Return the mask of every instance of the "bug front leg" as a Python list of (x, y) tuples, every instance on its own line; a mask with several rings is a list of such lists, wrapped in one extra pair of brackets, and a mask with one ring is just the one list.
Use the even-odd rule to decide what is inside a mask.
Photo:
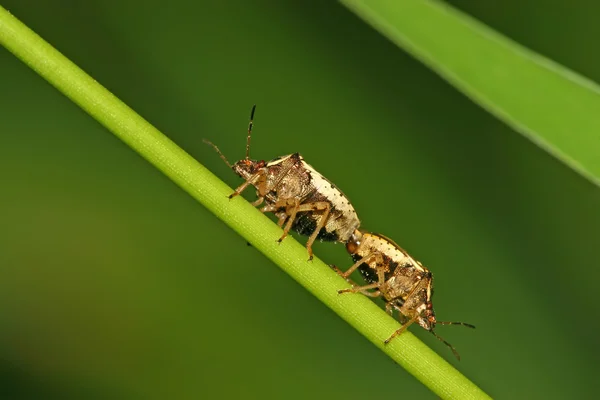
[(263, 177), (265, 173), (264, 171), (261, 171), (252, 176), (245, 182), (243, 184), (236, 188), (234, 192), (228, 196), (230, 200), (231, 199), (236, 196), (240, 195), (248, 186), (254, 185)]
[(384, 341), (384, 344), (388, 344), (389, 342), (397, 336), (403, 333), (411, 324), (415, 322), (418, 317), (418, 314), (416, 314), (398, 329), (389, 337)]

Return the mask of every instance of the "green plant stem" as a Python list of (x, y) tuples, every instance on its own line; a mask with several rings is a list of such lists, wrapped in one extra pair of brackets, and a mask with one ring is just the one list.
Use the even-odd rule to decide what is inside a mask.
[(600, 89), (597, 84), (501, 35), (488, 27), (445, 3), (433, 0), (340, 0), (349, 8), (393, 42), (429, 67), (482, 107), (595, 184), (600, 186), (600, 158), (597, 153), (600, 146)]
[(308, 263), (306, 249), (290, 237), (279, 246), (276, 241), (282, 231), (271, 221), (239, 196), (231, 201), (226, 197), (233, 191), (199, 163), (55, 49), (0, 6), (0, 43), (162, 172), (274, 262), (398, 363), (442, 398), (480, 399), (489, 397), (448, 363), (408, 332), (395, 339), (390, 345), (384, 346), (383, 341), (400, 325), (364, 295), (338, 295), (336, 290), (348, 287), (348, 284), (317, 258)]

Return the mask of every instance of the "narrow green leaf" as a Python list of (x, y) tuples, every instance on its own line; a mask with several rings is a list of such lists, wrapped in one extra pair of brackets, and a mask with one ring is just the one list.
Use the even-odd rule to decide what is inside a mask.
[(441, 2), (432, 0), (341, 0), (344, 4), (396, 44), (420, 60), (484, 108), (566, 164), (596, 184), (600, 185), (600, 90), (597, 84), (538, 54), (501, 35), (478, 21)]
[[(400, 325), (374, 303), (362, 295), (338, 295), (336, 291), (349, 285), (317, 258), (308, 263), (306, 249), (290, 237), (278, 246), (276, 239), (280, 237), (282, 231), (270, 220), (242, 198), (228, 199), (231, 189), (184, 151), (78, 67), (0, 6), (0, 43), (147, 160), (284, 270), (373, 343), (442, 398), (480, 399), (489, 397), (459, 372), (409, 332), (403, 334), (386, 346), (382, 342)], [(340, 390), (346, 390), (346, 383), (341, 376)], [(244, 338), (240, 334), (240, 342), (245, 345)], [(207, 283), (198, 282), (199, 286)]]

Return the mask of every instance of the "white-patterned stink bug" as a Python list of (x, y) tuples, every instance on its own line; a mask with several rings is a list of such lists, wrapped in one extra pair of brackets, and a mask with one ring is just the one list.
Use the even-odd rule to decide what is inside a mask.
[(278, 225), (283, 228), (283, 234), (278, 240), (282, 241), (291, 229), (309, 237), (306, 245), (310, 260), (313, 256), (312, 245), (315, 240), (339, 242), (346, 243), (360, 224), (357, 214), (348, 199), (339, 189), (307, 163), (299, 153), (290, 154), (268, 161), (250, 159), (249, 152), (255, 105), (251, 113), (246, 146), (246, 157), (232, 165), (213, 143), (205, 141), (214, 148), (226, 164), (245, 180), (229, 197), (237, 196), (250, 186), (254, 186), (258, 199), (251, 204), (258, 206), (265, 203), (260, 211), (274, 213), (278, 218)]
[[(346, 247), (355, 262), (346, 272), (342, 272), (337, 267), (333, 268), (344, 278), (353, 284), (353, 288), (340, 290), (339, 293), (351, 292), (364, 294), (370, 297), (383, 297), (386, 304), (386, 310), (391, 316), (396, 309), (402, 326), (391, 335), (385, 342), (386, 344), (406, 330), (413, 322), (417, 322), (420, 326), (430, 332), (450, 348), (459, 361), (460, 356), (453, 346), (435, 333), (434, 329), (436, 325), (462, 325), (474, 329), (473, 325), (461, 322), (447, 322), (437, 321), (432, 303), (433, 289), (433, 277), (431, 272), (418, 261), (412, 258), (405, 250), (388, 238), (382, 235), (374, 233), (368, 233), (356, 230), (347, 242)], [(358, 286), (348, 278), (357, 268), (368, 285)]]

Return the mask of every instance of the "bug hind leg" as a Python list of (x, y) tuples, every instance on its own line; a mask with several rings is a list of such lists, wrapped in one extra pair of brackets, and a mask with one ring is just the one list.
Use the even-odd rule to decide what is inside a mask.
[(297, 212), (303, 211), (322, 212), (321, 217), (316, 225), (314, 232), (310, 236), (307, 242), (306, 246), (309, 256), (309, 261), (313, 259), (313, 255), (312, 246), (317, 237), (321, 230), (326, 224), (328, 220), (330, 215), (331, 207), (328, 202), (316, 202), (310, 203), (302, 204)]
[(316, 239), (320, 231), (325, 225), (330, 213), (330, 207), (329, 203), (325, 202), (300, 203), (300, 199), (288, 199), (278, 202), (272, 206), (265, 206), (262, 210), (269, 211), (273, 211), (285, 208), (285, 211), (276, 212), (278, 219), (278, 224), (280, 227), (285, 223), (284, 231), (278, 242), (281, 242), (288, 235), (290, 230), (298, 218), (298, 213), (307, 212), (324, 212), (316, 225), (307, 242), (306, 247), (309, 254), (309, 261), (313, 259), (312, 245)]
[(287, 218), (287, 222), (284, 227), (282, 236), (278, 240), (279, 243), (287, 236), (292, 226), (292, 225), (296, 218), (297, 213), (298, 213), (301, 206), (298, 199), (294, 199), (293, 204), (287, 207), (285, 214), (286, 215), (285, 219), (280, 215), (278, 223), (279, 226), (283, 225), (283, 221)]

